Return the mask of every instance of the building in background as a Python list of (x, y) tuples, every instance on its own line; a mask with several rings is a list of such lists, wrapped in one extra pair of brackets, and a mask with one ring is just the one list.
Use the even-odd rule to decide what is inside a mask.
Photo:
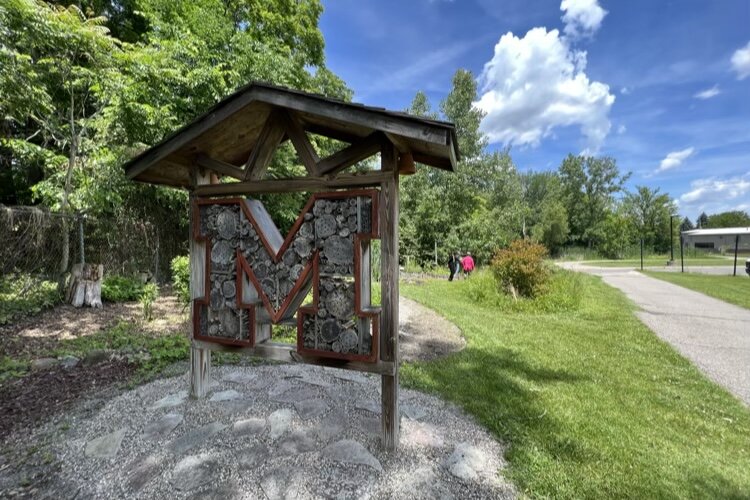
[(736, 227), (734, 228), (699, 229), (684, 231), (682, 233), (683, 243), (687, 248), (700, 249), (711, 252), (724, 253), (733, 253), (737, 243), (739, 253), (750, 253), (750, 227)]

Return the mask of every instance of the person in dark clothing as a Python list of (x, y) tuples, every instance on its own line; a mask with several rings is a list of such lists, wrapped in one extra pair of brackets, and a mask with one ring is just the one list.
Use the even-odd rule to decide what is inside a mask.
[(455, 275), (458, 268), (458, 266), (455, 255), (451, 253), (448, 260), (449, 276), (448, 280), (453, 281)]

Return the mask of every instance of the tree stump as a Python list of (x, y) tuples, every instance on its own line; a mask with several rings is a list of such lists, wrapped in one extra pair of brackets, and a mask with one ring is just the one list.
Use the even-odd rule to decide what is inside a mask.
[(79, 307), (86, 305), (95, 308), (102, 308), (101, 292), (103, 273), (103, 265), (89, 264), (79, 264), (73, 264), (69, 286), (67, 293), (67, 301), (71, 303), (74, 307)]

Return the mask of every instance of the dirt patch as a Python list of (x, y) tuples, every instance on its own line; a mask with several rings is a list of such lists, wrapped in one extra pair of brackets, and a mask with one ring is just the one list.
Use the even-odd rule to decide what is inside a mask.
[(35, 425), (62, 411), (82, 397), (109, 387), (113, 384), (127, 381), (134, 372), (135, 367), (122, 360), (117, 360), (86, 367), (75, 367), (71, 369), (58, 368), (31, 373), (23, 378), (7, 381), (0, 388), (0, 414), (4, 416), (0, 420), (0, 439), (3, 439), (15, 429)]
[(435, 312), (410, 299), (400, 297), (399, 304), (400, 323), (399, 328), (399, 347), (402, 361), (427, 361), (448, 355), (461, 350), (465, 347), (466, 343), (458, 327)]
[(105, 303), (102, 309), (76, 308), (68, 304), (59, 305), (32, 317), (25, 318), (13, 324), (0, 327), (0, 356), (10, 356), (16, 358), (33, 358), (38, 357), (58, 347), (60, 341), (94, 334), (110, 327), (121, 321), (135, 322), (144, 333), (156, 335), (187, 331), (187, 315), (169, 289), (164, 289), (154, 304), (154, 320), (149, 322), (143, 321), (142, 307), (138, 302), (120, 303)]

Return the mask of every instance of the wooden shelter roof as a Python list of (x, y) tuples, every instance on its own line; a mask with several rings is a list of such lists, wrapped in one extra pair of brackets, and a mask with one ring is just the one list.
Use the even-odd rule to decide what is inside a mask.
[[(452, 172), (459, 157), (455, 128), (451, 123), (418, 117), (407, 114), (326, 97), (263, 83), (251, 83), (219, 102), (202, 115), (125, 164), (126, 175), (133, 180), (155, 184), (182, 187), (191, 187), (191, 171), (198, 165), (243, 180), (259, 180), (262, 176), (263, 166), (255, 173), (250, 171), (256, 162), (266, 165), (279, 142), (290, 138), (311, 176), (335, 175), (344, 168), (371, 155), (383, 139), (394, 144), (400, 154), (409, 154), (414, 161)], [(319, 159), (305, 136), (305, 131), (351, 143), (345, 150), (328, 158)]]

